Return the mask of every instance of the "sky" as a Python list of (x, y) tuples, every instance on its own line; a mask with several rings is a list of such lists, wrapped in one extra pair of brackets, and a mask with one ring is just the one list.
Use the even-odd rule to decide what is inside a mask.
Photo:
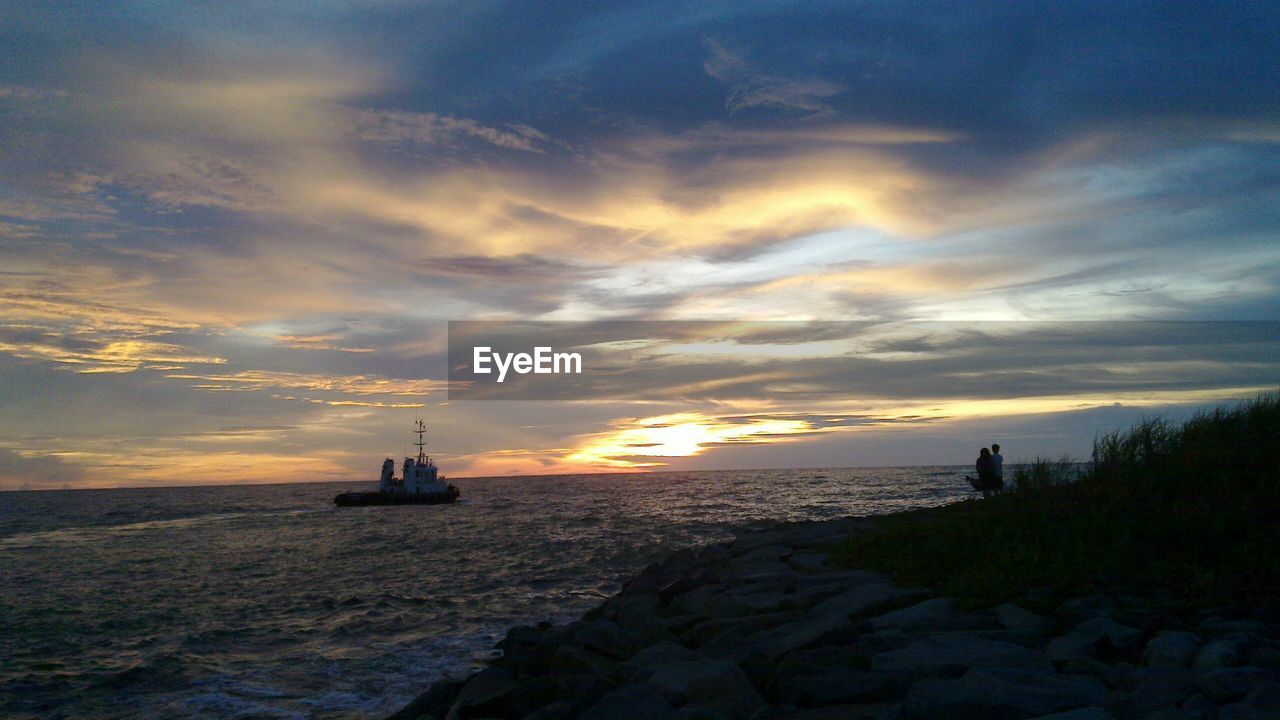
[[(1280, 386), (1280, 32), (1280, 7), (1268, 3), (514, 2), (0, 2), (0, 402), (0, 489), (375, 479), (382, 457), (403, 455), (418, 416), (444, 473), (455, 476), (702, 469), (970, 463), (978, 446), (1000, 441), (1009, 460), (1087, 454), (1093, 437), (1155, 413), (1174, 418)], [(586, 377), (596, 391), (554, 400), (449, 397), (448, 321), (639, 322)], [(786, 332), (741, 328), (776, 320)]]

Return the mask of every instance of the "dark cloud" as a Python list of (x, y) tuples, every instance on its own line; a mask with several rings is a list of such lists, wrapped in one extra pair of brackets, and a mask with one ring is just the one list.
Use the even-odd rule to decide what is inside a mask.
[(0, 491), (20, 489), (44, 489), (71, 486), (84, 476), (85, 468), (70, 464), (55, 456), (41, 454), (25, 455), (9, 449), (0, 448)]

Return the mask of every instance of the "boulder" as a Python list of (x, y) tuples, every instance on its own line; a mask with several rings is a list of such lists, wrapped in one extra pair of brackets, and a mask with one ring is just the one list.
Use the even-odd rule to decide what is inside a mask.
[(604, 618), (599, 618), (594, 620), (574, 622), (561, 637), (562, 641), (570, 643), (609, 658), (624, 659), (632, 655), (636, 651), (637, 637), (635, 633), (622, 628), (616, 623)]
[(782, 717), (788, 720), (902, 720), (902, 702), (885, 702), (883, 703), (864, 703), (845, 705), (834, 705), (811, 709), (789, 710), (783, 715), (776, 716), (772, 715), (767, 716), (770, 720), (774, 717)]
[(609, 660), (587, 650), (571, 645), (562, 645), (556, 649), (547, 664), (546, 672), (554, 676), (567, 676), (590, 675), (607, 676), (611, 674), (614, 664)]
[(809, 616), (838, 616), (845, 620), (860, 616), (876, 614), (901, 605), (923, 595), (920, 591), (902, 589), (886, 584), (868, 582), (859, 584), (847, 590), (814, 605), (809, 611)]
[(670, 716), (670, 720), (727, 720), (723, 715), (708, 707), (699, 705), (686, 705), (678, 710)]
[(656, 592), (659, 598), (660, 606), (667, 607), (677, 597), (700, 587), (700, 583), (687, 576), (680, 576), (661, 583), (658, 587)]
[(1175, 709), (1192, 691), (1191, 676), (1186, 669), (1174, 667), (1142, 668), (1137, 674), (1140, 679), (1137, 684), (1116, 706), (1117, 711), (1122, 717), (1143, 720), (1151, 714), (1168, 709)]
[(652, 622), (661, 606), (658, 594), (654, 592), (645, 592), (632, 595), (622, 595), (616, 596), (605, 605), (605, 617), (611, 619), (624, 628), (636, 629)]
[(845, 666), (836, 665), (823, 668), (809, 668), (807, 673), (782, 675), (774, 679), (773, 689), (778, 701), (786, 705), (806, 708), (845, 703), (858, 703), (888, 700), (899, 697), (906, 685), (902, 676), (894, 674), (870, 672)]
[(700, 585), (678, 595), (670, 601), (669, 607), (679, 613), (705, 617), (707, 613), (707, 604), (715, 589), (708, 585)]
[[(593, 675), (561, 677), (555, 679), (555, 694), (551, 699), (542, 701), (542, 705), (548, 704), (552, 701), (563, 703), (568, 703), (571, 714), (575, 716), (580, 714), (595, 703), (604, 695), (614, 689), (615, 683), (605, 678)], [(522, 717), (521, 713), (513, 712), (511, 716)]]
[(450, 720), (462, 720), (500, 713), (506, 701), (520, 685), (509, 672), (500, 668), (489, 667), (472, 676), (461, 689), (446, 717)]
[(1241, 643), (1234, 639), (1225, 638), (1209, 642), (1202, 648), (1196, 657), (1194, 667), (1198, 670), (1212, 670), (1237, 666), (1240, 662), (1241, 650)]
[(1280, 670), (1280, 648), (1270, 645), (1264, 645), (1254, 650), (1248, 657), (1248, 664), (1252, 666), (1269, 668)]
[(437, 682), (424, 693), (420, 695), (399, 711), (391, 716), (386, 720), (418, 720), (424, 718), (436, 719), (445, 717), (465, 684), (465, 680)]
[(1115, 720), (1114, 716), (1104, 708), (1095, 706), (1041, 716), (1032, 720)]
[(876, 616), (866, 621), (867, 626), (874, 631), (893, 630), (904, 631), (908, 630), (937, 629), (954, 623), (962, 615), (956, 612), (949, 598), (933, 598), (913, 605)]
[(697, 660), (666, 665), (654, 670), (646, 681), (674, 705), (694, 704), (708, 708), (724, 716), (725, 720), (747, 720), (766, 703), (738, 666), (733, 662), (712, 660)]
[(523, 717), (560, 697), (564, 689), (555, 680), (548, 678), (537, 678), (521, 683), (500, 667), (486, 667), (471, 677), (464, 686), (444, 719), (451, 720), (466, 720), (472, 717)]
[(1046, 636), (1054, 629), (1055, 623), (1051, 620), (1015, 604), (1006, 603), (994, 608), (995, 615), (1000, 625), (1010, 631)]
[(959, 675), (969, 668), (984, 667), (1014, 668), (1044, 673), (1054, 672), (1052, 664), (1041, 654), (1016, 644), (980, 638), (958, 633), (930, 636), (901, 649), (878, 654), (871, 658), (871, 670), (883, 672), (904, 672), (916, 675), (937, 676)]
[(766, 582), (774, 582), (788, 579), (795, 572), (788, 563), (780, 561), (761, 561), (763, 562), (733, 563), (728, 567), (726, 577), (727, 582), (734, 585), (739, 585)]
[(1218, 616), (1210, 616), (1200, 620), (1199, 629), (1210, 636), (1219, 636), (1240, 633), (1259, 635), (1265, 635), (1272, 630), (1267, 624), (1256, 620), (1240, 619), (1229, 619)]
[(1144, 665), (1155, 666), (1188, 667), (1192, 663), (1200, 649), (1201, 641), (1194, 633), (1183, 631), (1164, 631), (1148, 642), (1142, 654), (1142, 661)]
[(752, 633), (776, 627), (799, 618), (799, 613), (793, 611), (762, 614), (735, 618), (706, 620), (691, 627), (683, 636), (690, 647), (698, 648), (711, 641), (727, 629), (734, 628), (742, 631), (744, 637)]
[(751, 549), (733, 558), (729, 565), (782, 561), (794, 553), (792, 548), (788, 546), (779, 544), (771, 544)]
[(1108, 617), (1096, 617), (1082, 622), (1067, 634), (1053, 639), (1049, 643), (1046, 652), (1051, 660), (1058, 662), (1075, 658), (1100, 656), (1107, 657), (1124, 654), (1136, 650), (1142, 639), (1143, 634), (1141, 630), (1121, 624)]
[(1264, 683), (1253, 690), (1241, 702), (1224, 705), (1218, 708), (1218, 720), (1274, 720), (1280, 717), (1280, 684), (1274, 683)]
[(1217, 703), (1223, 703), (1238, 700), (1248, 694), (1257, 686), (1270, 682), (1280, 682), (1280, 673), (1268, 669), (1252, 667), (1236, 667), (1216, 670), (1198, 674), (1195, 678), (1195, 686), (1203, 694)]
[(1073, 625), (1090, 619), (1112, 616), (1118, 609), (1116, 603), (1110, 598), (1101, 594), (1096, 594), (1090, 596), (1069, 600), (1061, 604), (1057, 610), (1057, 615), (1063, 622)]
[(857, 586), (816, 605), (801, 619), (750, 635), (748, 641), (749, 647), (762, 653), (769, 659), (774, 659), (788, 652), (826, 643), (852, 640), (857, 634), (850, 617), (888, 608), (916, 595), (912, 592), (882, 584), (866, 584)]
[(828, 554), (823, 552), (800, 552), (792, 555), (787, 559), (792, 568), (798, 571), (817, 571), (823, 569), (826, 565)]
[(755, 614), (777, 612), (784, 602), (784, 594), (780, 589), (770, 590), (751, 590), (753, 586), (749, 585), (744, 588), (728, 590), (710, 596), (706, 604), (706, 613), (713, 618), (735, 618)]
[(628, 685), (616, 689), (606, 694), (580, 716), (580, 720), (666, 720), (675, 709), (655, 688), (645, 685)]
[(1183, 700), (1179, 709), (1187, 720), (1215, 720), (1217, 716), (1217, 705), (1202, 694), (1194, 694)]
[(951, 720), (1015, 720), (1085, 707), (1098, 707), (1106, 704), (1108, 697), (1107, 689), (1093, 678), (1001, 668), (974, 668), (958, 679), (926, 679), (914, 684), (908, 693), (904, 716), (909, 720), (934, 720), (940, 718)]
[(523, 717), (522, 720), (572, 720), (580, 714), (575, 711), (573, 704), (567, 701), (557, 700), (542, 707)]
[(684, 646), (674, 642), (664, 641), (649, 646), (641, 650), (626, 661), (627, 664), (633, 664), (641, 667), (663, 663), (684, 661), (693, 659), (693, 652)]

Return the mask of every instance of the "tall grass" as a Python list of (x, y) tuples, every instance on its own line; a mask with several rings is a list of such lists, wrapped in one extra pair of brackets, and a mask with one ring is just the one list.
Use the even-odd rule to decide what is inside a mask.
[(1068, 458), (1038, 461), (1014, 470), (1012, 490), (990, 501), (976, 501), (884, 518), (874, 532), (846, 543), (835, 554), (838, 563), (887, 571), (902, 581), (932, 587), (974, 606), (1016, 598), (1032, 588), (1048, 588), (1073, 595), (1104, 587), (1131, 593), (1159, 592), (1194, 606), (1262, 601), (1280, 596), (1280, 501), (1280, 394), (1269, 394), (1235, 407), (1201, 414), (1180, 425), (1157, 418), (1144, 420), (1129, 430), (1100, 436), (1094, 443), (1092, 459), (1083, 472)]
[(1046, 488), (1064, 484), (1078, 480), (1080, 476), (1080, 463), (1065, 455), (1057, 459), (1039, 458), (1030, 463), (1017, 465), (1013, 469), (1010, 487), (1013, 492), (1026, 492), (1042, 490)]

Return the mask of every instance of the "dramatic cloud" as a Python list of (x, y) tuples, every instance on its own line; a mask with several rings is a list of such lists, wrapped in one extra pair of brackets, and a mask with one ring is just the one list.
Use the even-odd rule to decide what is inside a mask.
[[(77, 3), (9, 12), (0, 39), (0, 354), (1, 444), (22, 458), (61, 457), (82, 401), (127, 450), (112, 456), (111, 482), (152, 482), (172, 462), (227, 480), (277, 477), (301, 452), (332, 478), (368, 465), (367, 448), (353, 439), (330, 451), (318, 434), (400, 433), (407, 415), (431, 409), (445, 374), (444, 321), (464, 319), (581, 320), (1258, 320), (1280, 319), (1280, 180), (1279, 9), (1266, 4), (1111, 5), (1083, 2), (1002, 6), (673, 1), (656, 3), (335, 4), (306, 10), (275, 4), (221, 6)], [(633, 355), (615, 355), (616, 374), (587, 379), (597, 398), (558, 409), (562, 427), (520, 432), (504, 403), (457, 404), (432, 412), (487, 431), (442, 430), (460, 467), (475, 472), (586, 470), (649, 462), (587, 447), (644, 428), (643, 419), (693, 412), (694, 458), (794, 459), (844, 437), (905, 429), (797, 424), (791, 432), (751, 432), (724, 417), (787, 418), (921, 415), (931, 421), (909, 431), (940, 438), (947, 421), (1108, 403), (1195, 404), (1278, 384), (1273, 363), (1249, 343), (1196, 343), (1185, 357), (1116, 356), (1116, 347), (1027, 333), (946, 344), (933, 334), (902, 338), (882, 355), (842, 355), (812, 337), (786, 357), (758, 342), (759, 357), (637, 369)], [(276, 427), (269, 447), (233, 434), (217, 456), (192, 436), (230, 426)], [(667, 338), (669, 352), (704, 353), (687, 338)], [(863, 402), (867, 384), (883, 390), (884, 403)], [(921, 368), (940, 381), (907, 383)]]

